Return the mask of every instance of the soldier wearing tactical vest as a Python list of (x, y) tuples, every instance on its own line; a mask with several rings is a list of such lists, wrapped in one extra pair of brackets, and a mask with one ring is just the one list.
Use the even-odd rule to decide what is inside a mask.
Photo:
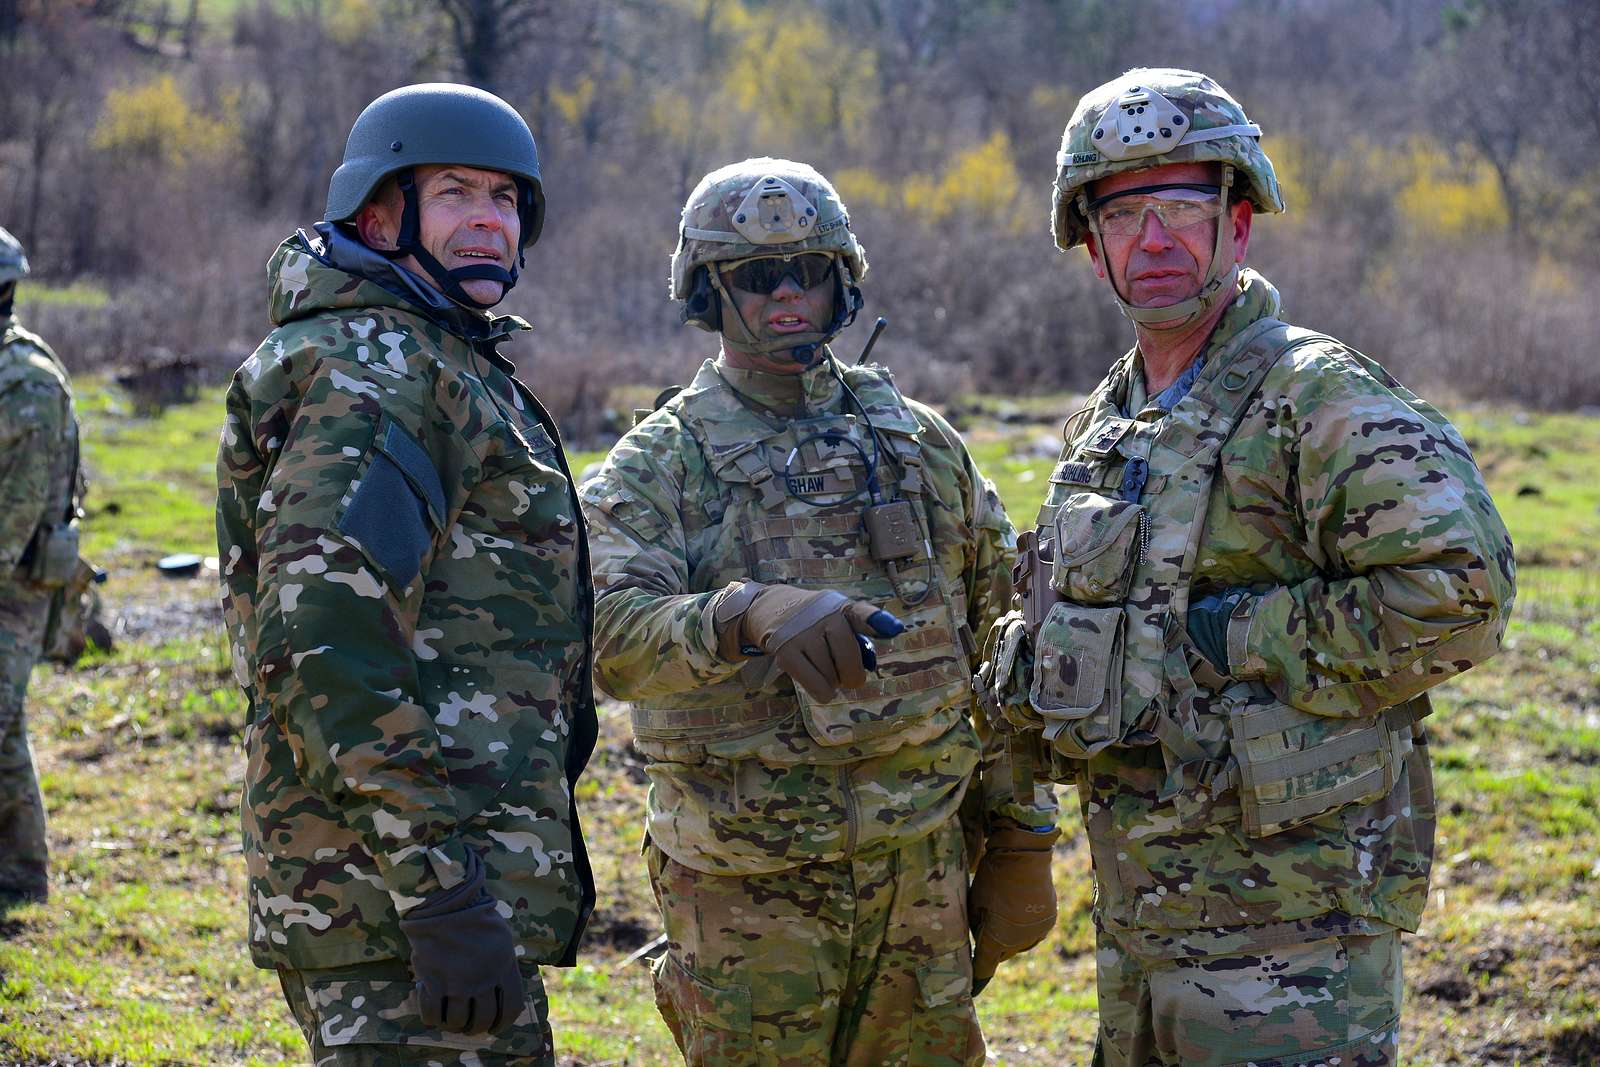
[(11, 234), (0, 227), (0, 898), (45, 899), (48, 891), (46, 817), (26, 730), (25, 697), (31, 670), (51, 643), (53, 622), (61, 613), (62, 591), (78, 572), (78, 519), (82, 485), (77, 424), (67, 371), (43, 340), (20, 326), (12, 310), (18, 283), (30, 270), (23, 248)]
[(554, 1065), (540, 965), (571, 966), (595, 893), (573, 796), (596, 735), (588, 645), (593, 602), (582, 518), (555, 424), (497, 348), (528, 324), (487, 312), (516, 281), (523, 250), (537, 239), (545, 215), (537, 154), (527, 123), (500, 98), (464, 85), (412, 85), (381, 96), (360, 114), (330, 185), (325, 222), (285, 240), (269, 263), (273, 331), (233, 377), (219, 458), (218, 528), (226, 625), (249, 711), (243, 816), (252, 958), (276, 971), (317, 1064)]
[(1189, 71), (1139, 69), (1087, 93), (1065, 130), (1055, 188), (1054, 234), (1063, 251), (1083, 243), (1138, 339), (1066, 424), (1064, 448), (1021, 565), (1023, 607), (992, 632), (978, 684), (1009, 727), (1040, 743), (1039, 760), (1053, 779), (1077, 783), (1097, 880), (1099, 1034), (1094, 1063), (1110, 1067), (1251, 1062), (1385, 1064), (1396, 1061), (1401, 1000), (1400, 933), (1418, 928), (1433, 851), (1434, 801), (1423, 723), (1430, 689), (1495, 653), (1515, 594), (1511, 543), (1463, 439), (1443, 416), (1350, 346), (1281, 321), (1278, 292), (1244, 261), (1254, 213), (1284, 210), (1259, 129), (1212, 79)]
[(672, 290), (690, 324), (721, 334), (721, 354), (620, 440), (582, 494), (592, 533), (597, 598), (595, 675), (602, 690), (631, 703), (635, 743), (648, 760), (647, 862), (670, 942), (656, 969), (657, 1003), (688, 1064), (972, 1065), (985, 1057), (972, 997), (1002, 961), (1045, 937), (1056, 916), (1050, 869), (1056, 805), (1047, 791), (1017, 799), (995, 739), (975, 729), (970, 678), (978, 634), (1003, 610), (1015, 536), (995, 493), (952, 428), (929, 408), (904, 398), (882, 366), (844, 366), (826, 346), (859, 311), (866, 258), (836, 191), (813, 167), (762, 157), (709, 173), (689, 195), (672, 264)]

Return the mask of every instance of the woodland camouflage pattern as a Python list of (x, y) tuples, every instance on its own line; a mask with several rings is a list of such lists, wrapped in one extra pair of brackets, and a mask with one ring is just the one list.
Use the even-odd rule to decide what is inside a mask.
[(233, 377), (219, 457), (218, 531), (224, 584), (224, 612), (236, 672), (250, 702), (243, 822), (249, 880), (251, 952), (258, 965), (305, 970), (407, 957), (396, 914), (462, 879), (465, 848), (483, 853), (490, 891), (516, 934), (523, 963), (570, 963), (594, 895), (571, 786), (591, 751), (596, 730), (586, 642), (592, 608), (583, 527), (554, 425), (492, 347), (526, 323), (462, 311), (457, 332), (376, 284), (330, 266), (318, 242), (300, 233), (280, 246), (269, 267), (273, 331)]
[[(980, 765), (983, 810), (1033, 826), (1053, 822), (1054, 801), (1042, 790), (1037, 803), (1015, 804), (999, 738), (982, 740), (971, 724), (974, 644), (953, 665), (937, 646), (920, 650), (920, 633), (983, 632), (1003, 608), (1010, 587), (993, 585), (1009, 569), (1015, 536), (990, 483), (979, 473), (953, 429), (929, 408), (901, 398), (881, 368), (844, 369), (885, 441), (878, 474), (888, 496), (899, 479), (890, 456), (895, 441), (921, 455), (923, 492), (941, 593), (915, 611), (898, 601), (882, 567), (861, 558), (861, 503), (818, 508), (783, 492), (781, 469), (798, 436), (834, 426), (871, 449), (830, 368), (831, 356), (796, 377), (772, 376), (707, 362), (687, 389), (625, 434), (581, 493), (589, 517), (597, 592), (596, 679), (604, 691), (645, 708), (727, 708), (735, 723), (717, 738), (697, 741), (689, 730), (672, 737), (636, 728), (638, 746), (650, 761), (648, 829), (651, 840), (680, 865), (711, 874), (764, 874), (808, 863), (891, 852), (926, 835), (955, 816), (968, 781)], [(908, 623), (908, 633), (879, 644), (880, 674), (951, 667), (949, 682), (905, 698), (890, 709), (892, 719), (856, 722), (855, 740), (815, 737), (826, 709), (800, 714), (794, 685), (760, 658), (736, 663), (720, 658), (707, 604), (727, 583), (741, 578), (835, 588), (882, 605)], [(812, 443), (794, 468), (831, 495), (853, 489), (865, 479), (857, 449)], [(776, 429), (743, 405), (723, 378), (748, 397), (775, 410), (821, 413)], [(701, 424), (722, 472), (715, 475), (684, 414), (686, 404), (706, 415)], [(792, 523), (816, 521), (829, 530), (811, 540), (789, 536)], [(773, 499), (763, 502), (747, 479), (765, 472)], [(910, 596), (924, 585), (919, 564), (907, 568)], [(735, 467), (742, 455), (754, 464), (746, 473)]]
[[(1406, 729), (1394, 786), (1387, 794), (1258, 838), (1241, 833), (1236, 792), (1220, 788), (1229, 748), (1224, 680), (1206, 676), (1197, 654), (1177, 663), (1169, 655), (1189, 599), (1244, 586), (1257, 594), (1229, 626), (1229, 662), (1253, 702), (1285, 704), (1325, 723), (1374, 722), (1379, 711), (1408, 705), (1426, 714), (1424, 691), (1490, 657), (1498, 647), (1515, 593), (1511, 542), (1463, 439), (1439, 412), (1397, 383), (1380, 366), (1332, 339), (1316, 338), (1276, 360), (1222, 448), (1216, 478), (1162, 460), (1216, 441), (1200, 396), (1238, 365), (1245, 333), (1278, 313), (1278, 294), (1261, 275), (1248, 270), (1201, 357), (1205, 364), (1193, 391), (1167, 415), (1146, 403), (1136, 349), (1118, 361), (1068, 428), (1040, 523), (1076, 493), (1119, 494), (1132, 482), (1128, 453), (1154, 419), (1170, 448), (1152, 453), (1143, 495), (1147, 504), (1210, 484), (1190, 589), (1150, 585), (1149, 574), (1173, 573), (1188, 533), (1154, 524), (1128, 594), (1127, 667), (1109, 682), (1120, 695), (1120, 735), (1085, 759), (1061, 761), (1077, 781), (1097, 878), (1096, 920), (1125, 949), (1149, 960), (1247, 952), (1307, 938), (1302, 920), (1317, 919), (1318, 937), (1377, 934), (1389, 926), (1415, 931), (1425, 902), (1435, 822), (1431, 773), (1423, 737)], [(1176, 701), (1174, 685), (1191, 667), (1200, 686), (1192, 704)], [(1035, 713), (1013, 705), (1005, 713), (1021, 726)], [(1185, 718), (1179, 739), (1158, 721)], [(1168, 741), (1196, 749), (1185, 760)]]
[(307, 1041), (314, 1067), (392, 1067), (398, 1062), (444, 1067), (547, 1067), (554, 1063), (553, 1041), (548, 1021), (548, 1000), (538, 973), (524, 970), (523, 981), (527, 1002), (523, 1012), (495, 1034), (474, 1035), (424, 1030), (419, 1021), (418, 997), (410, 974), (402, 970), (390, 972), (389, 977), (353, 979), (336, 970), (329, 972), (279, 971), (280, 984), (292, 1014)]
[(45, 814), (27, 736), (24, 703), (30, 672), (42, 654), (54, 591), (32, 580), (21, 566), (41, 524), (61, 520), (79, 490), (74, 475), (78, 430), (67, 372), (43, 341), (6, 317), (0, 317), (0, 892), (43, 894), (48, 887)]

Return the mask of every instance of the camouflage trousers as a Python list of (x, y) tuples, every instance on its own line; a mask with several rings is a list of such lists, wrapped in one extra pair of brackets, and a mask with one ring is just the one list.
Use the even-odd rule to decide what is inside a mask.
[(522, 976), (528, 1003), (520, 1016), (496, 1035), (464, 1035), (431, 1029), (421, 1024), (414, 986), (408, 967), (400, 960), (323, 970), (278, 970), (279, 979), (291, 1013), (308, 1042), (314, 1067), (555, 1067), (546, 994), (536, 969), (523, 968)]
[(31, 670), (39, 658), (49, 609), (48, 595), (14, 584), (0, 584), (0, 892), (41, 896), (48, 891), (46, 817), (26, 729), (25, 698)]
[(972, 977), (966, 906), (968, 885), (961, 825), (953, 819), (924, 839), (884, 856), (810, 864), (770, 874), (735, 876), (702, 874), (671, 859), (652, 844), (647, 846), (651, 879), (668, 934), (669, 950), (655, 965), (657, 1005), (689, 1067), (968, 1067), (984, 1063), (985, 1047), (971, 996)]
[(1255, 952), (1170, 959), (1136, 957), (1103, 930), (1097, 938), (1097, 973), (1100, 1025), (1093, 1064), (1097, 1067), (1217, 1067), (1248, 1064), (1263, 1067), (1385, 1067), (1396, 1063), (1402, 990), (1400, 933), (1392, 928), (1373, 936), (1341, 936), (1262, 949)]

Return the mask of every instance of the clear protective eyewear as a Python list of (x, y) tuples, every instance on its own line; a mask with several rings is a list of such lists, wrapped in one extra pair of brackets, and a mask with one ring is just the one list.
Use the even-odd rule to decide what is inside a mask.
[(1224, 203), (1219, 185), (1207, 184), (1175, 183), (1132, 188), (1091, 201), (1086, 211), (1091, 231), (1101, 235), (1134, 236), (1141, 232), (1147, 212), (1154, 212), (1168, 230), (1192, 226), (1220, 217)]
[(834, 255), (823, 252), (809, 252), (786, 256), (770, 256), (751, 258), (722, 268), (729, 285), (743, 292), (768, 296), (779, 287), (785, 278), (792, 278), (802, 290), (810, 289), (828, 280), (834, 269)]

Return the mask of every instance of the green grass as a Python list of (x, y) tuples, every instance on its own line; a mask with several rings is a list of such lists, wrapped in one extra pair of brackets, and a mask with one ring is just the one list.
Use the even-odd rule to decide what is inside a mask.
[(28, 281), (18, 291), (17, 304), (25, 317), (29, 307), (57, 307), (89, 310), (102, 308), (110, 302), (110, 294), (104, 287), (86, 282), (74, 282), (68, 285), (58, 286)]
[[(215, 578), (163, 581), (147, 565), (161, 551), (211, 552), (211, 482), (221, 397), (216, 390), (155, 420), (139, 419), (113, 390), (87, 383), (81, 389), (93, 479), (87, 542), (115, 576), (104, 593), (115, 611), (154, 628), (70, 670), (40, 667), (31, 690), (33, 739), (52, 816), (54, 900), (0, 915), (0, 1062), (302, 1063), (305, 1052), (271, 976), (250, 965), (244, 943), (243, 871), (237, 828), (242, 708), (212, 616)], [(1515, 416), (1474, 410), (1461, 416), (1520, 551), (1520, 594), (1504, 651), (1492, 662), (1440, 688), (1430, 725), (1440, 806), (1438, 854), (1424, 930), (1407, 944), (1407, 1063), (1600, 1063), (1600, 738), (1600, 530), (1584, 457), (1600, 453), (1600, 418)], [(558, 1046), (568, 1065), (676, 1063), (643, 966), (621, 964), (630, 950), (659, 929), (638, 849), (645, 790), (620, 706), (603, 707), (600, 744), (579, 788), (601, 904), (578, 969), (546, 971)], [(1062, 918), (1044, 946), (1005, 967), (978, 1003), (996, 1065), (1051, 1065), (1086, 1061), (1095, 1026), (1090, 859), (1070, 793), (1054, 868)], [(1032, 520), (1053, 460), (1054, 426), (1003, 424), (979, 416), (967, 437), (1019, 524)], [(1026, 409), (1058, 419), (1071, 403), (1053, 397)], [(574, 470), (600, 457), (573, 454)]]

